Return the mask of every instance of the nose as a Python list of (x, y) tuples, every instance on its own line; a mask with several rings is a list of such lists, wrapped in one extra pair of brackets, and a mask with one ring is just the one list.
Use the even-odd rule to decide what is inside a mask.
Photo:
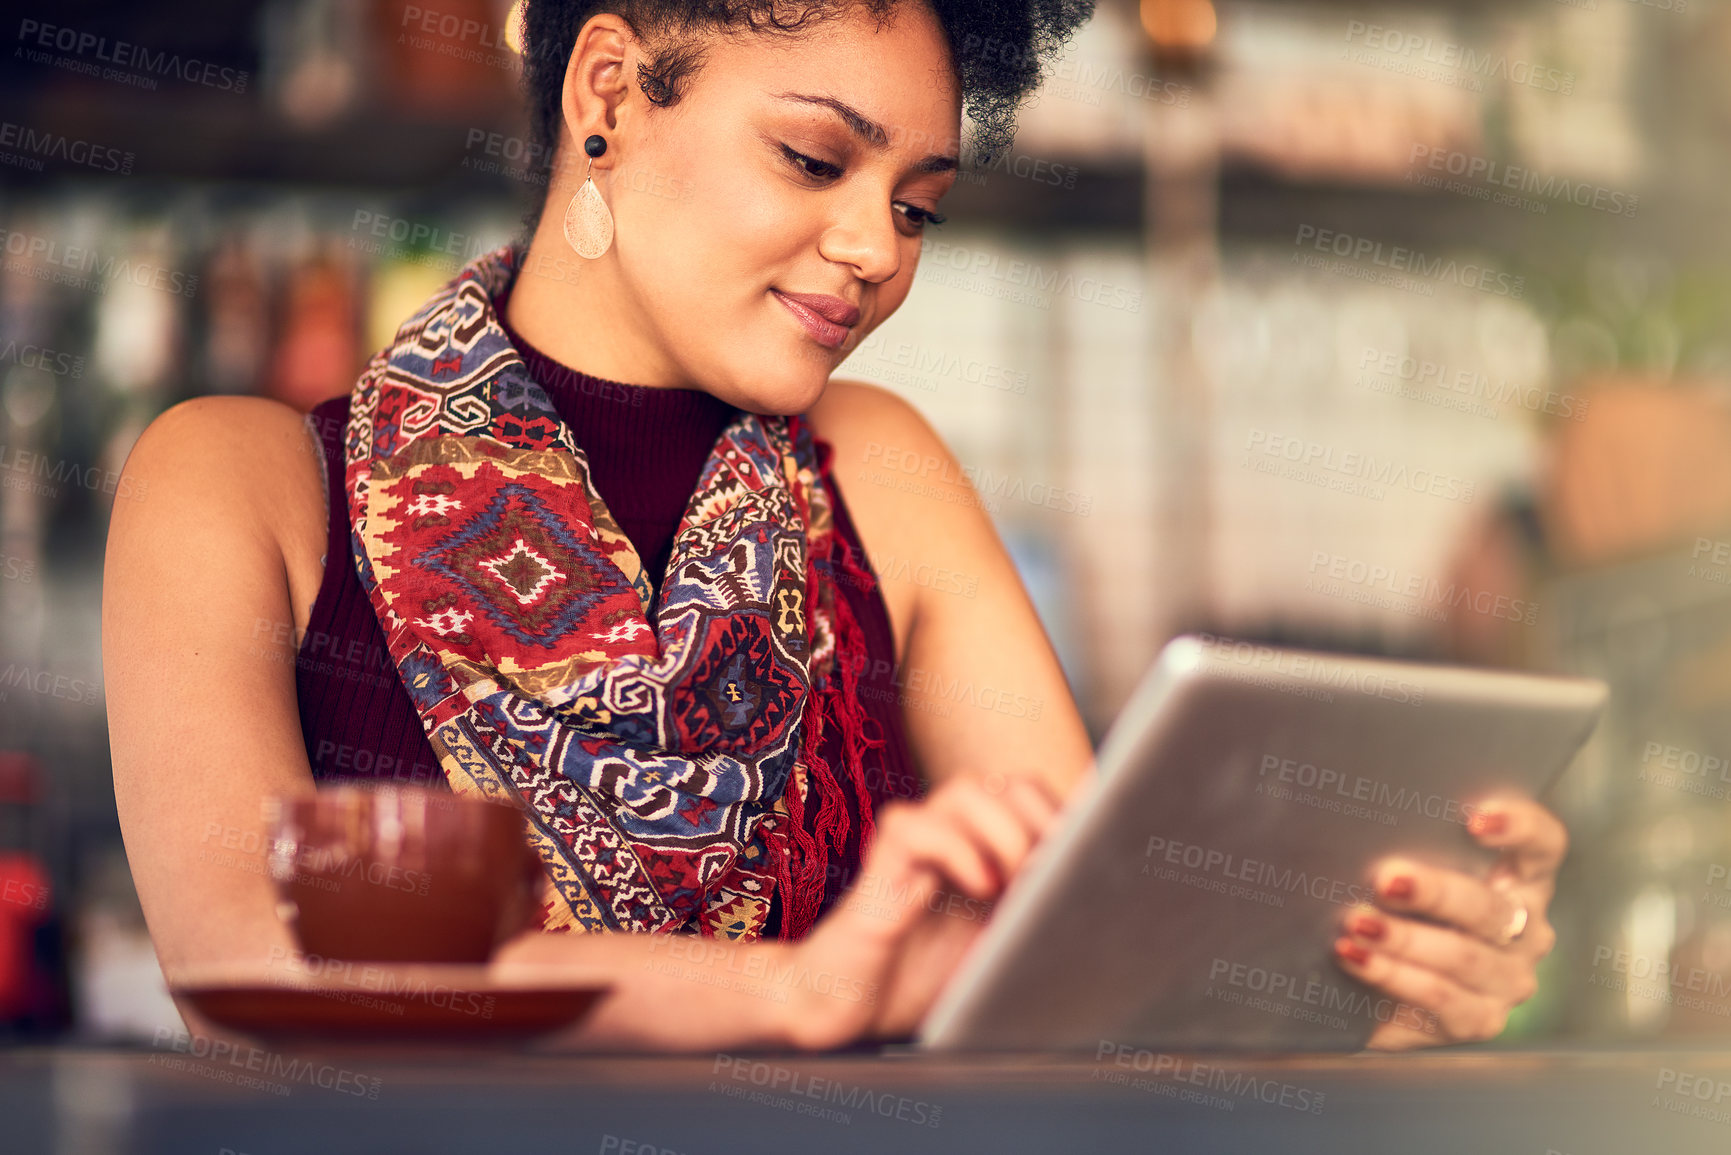
[(867, 193), (863, 190), (858, 194), (837, 201), (838, 213), (819, 238), (819, 253), (827, 260), (852, 267), (861, 279), (879, 285), (894, 278), (902, 266), (900, 237), (894, 222), (895, 210), (880, 193)]

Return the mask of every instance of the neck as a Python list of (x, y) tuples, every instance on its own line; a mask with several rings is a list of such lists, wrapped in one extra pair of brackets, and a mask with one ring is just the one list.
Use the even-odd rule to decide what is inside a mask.
[(505, 306), (505, 321), (525, 340), (552, 359), (594, 377), (658, 388), (693, 388), (685, 375), (649, 339), (652, 331), (635, 295), (628, 291), (619, 268), (617, 243), (598, 259), (587, 260), (575, 254), (563, 235), (564, 212), (578, 186), (557, 180), (554, 184)]

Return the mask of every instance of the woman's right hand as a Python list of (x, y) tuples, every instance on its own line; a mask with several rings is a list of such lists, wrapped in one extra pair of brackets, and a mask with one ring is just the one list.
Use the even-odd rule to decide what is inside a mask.
[(793, 946), (797, 965), (821, 981), (799, 984), (800, 996), (786, 1004), (788, 1039), (801, 1048), (826, 1049), (862, 1038), (903, 1036), (914, 1031), (966, 950), (984, 928), (994, 902), (1057, 817), (1061, 805), (1048, 786), (1030, 775), (963, 775), (944, 783), (918, 803), (891, 803), (878, 814), (875, 837), (853, 886), (805, 939)]

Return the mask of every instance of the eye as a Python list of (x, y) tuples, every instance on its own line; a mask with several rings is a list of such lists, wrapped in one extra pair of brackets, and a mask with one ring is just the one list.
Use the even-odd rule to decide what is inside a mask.
[(784, 144), (781, 149), (788, 161), (816, 180), (830, 180), (840, 176), (843, 170), (838, 166), (801, 153)]
[(940, 226), (946, 222), (947, 217), (932, 210), (926, 209), (903, 202), (894, 202), (893, 207), (899, 212), (916, 228), (922, 228), (927, 225)]

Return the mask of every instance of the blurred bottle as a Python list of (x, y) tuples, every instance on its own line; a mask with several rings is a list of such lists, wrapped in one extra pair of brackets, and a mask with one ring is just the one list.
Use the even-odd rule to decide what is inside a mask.
[(13, 1033), (36, 1034), (58, 1032), (69, 1024), (63, 925), (53, 893), (48, 866), (40, 852), (40, 777), (35, 759), (21, 752), (0, 752), (0, 1029)]
[(253, 393), (262, 387), (270, 340), (268, 289), (263, 267), (242, 238), (229, 234), (212, 259), (206, 276), (209, 309), (205, 355), (206, 375), (211, 391), (219, 393)]
[(360, 347), (361, 305), (354, 267), (334, 243), (327, 243), (322, 251), (291, 272), (284, 300), (280, 336), (269, 377), (268, 395), (303, 411), (351, 389), (365, 359)]

